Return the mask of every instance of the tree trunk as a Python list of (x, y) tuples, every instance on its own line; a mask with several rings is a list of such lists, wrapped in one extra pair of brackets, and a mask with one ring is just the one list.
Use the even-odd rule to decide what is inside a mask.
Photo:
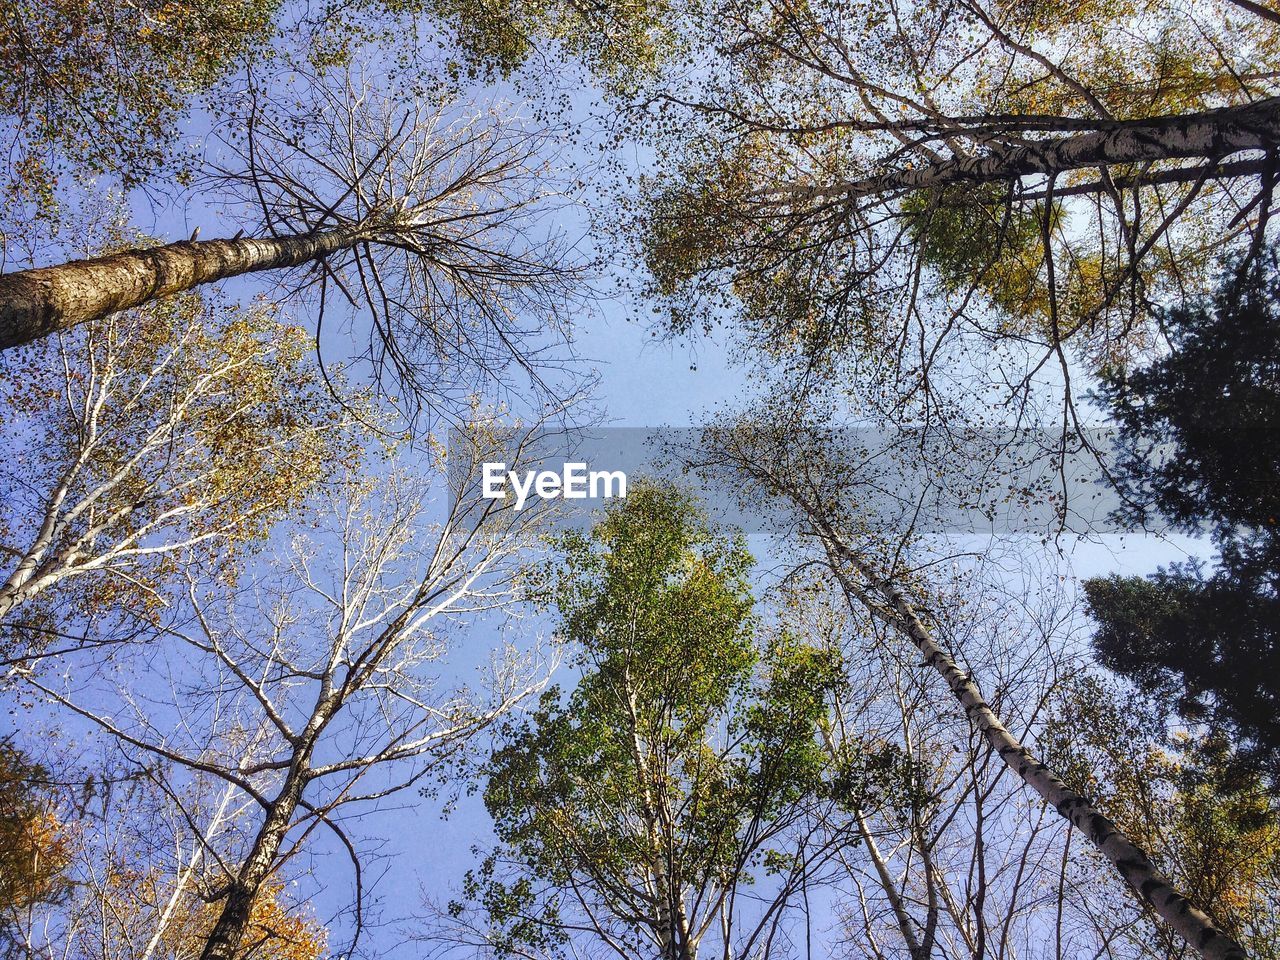
[[(1098, 131), (1014, 145), (998, 145), (975, 155), (942, 160), (913, 169), (895, 171), (859, 180), (806, 186), (796, 185), (760, 189), (756, 195), (763, 199), (829, 197), (860, 198), (907, 190), (936, 188), (958, 183), (980, 183), (1009, 181), (1033, 174), (1054, 175), (1113, 164), (1127, 164), (1176, 159), (1198, 158), (1215, 162), (1240, 151), (1273, 149), (1280, 144), (1280, 96), (1244, 105), (1195, 113), (1116, 122), (1098, 121)], [(1261, 173), (1263, 164), (1259, 160), (1256, 171)]]
[(669, 835), (665, 829), (660, 832), (658, 824), (658, 806), (652, 794), (649, 768), (639, 733), (637, 704), (629, 673), (624, 673), (625, 696), (619, 698), (626, 709), (630, 728), (630, 746), (640, 789), (650, 862), (649, 866), (654, 878), (653, 886), (656, 915), (653, 919), (660, 960), (681, 960), (687, 936), (683, 936), (686, 927), (676, 907), (679, 894), (672, 883), (667, 868), (664, 839)]
[(12, 348), (64, 329), (208, 283), (248, 273), (296, 266), (325, 257), (355, 244), (363, 236), (355, 226), (277, 238), (186, 241), (0, 275), (0, 350)]
[(31, 584), (32, 578), (28, 578), (17, 584), (7, 583), (0, 585), (0, 622), (3, 622), (8, 615), (13, 609), (39, 592), (40, 583)]
[(12, 609), (38, 591), (42, 584), (32, 582), (39, 580), (43, 560), (58, 535), (60, 511), (69, 489), (70, 477), (76, 468), (65, 472), (48, 499), (41, 525), (31, 546), (26, 551), (13, 571), (0, 585), (0, 621), (4, 620)]
[(272, 802), (266, 818), (224, 901), (222, 910), (204, 945), (200, 960), (233, 960), (238, 956), (244, 936), (250, 924), (254, 901), (275, 867), (278, 853), (291, 824), (306, 783), (305, 769), (307, 759), (296, 759), (277, 798)]
[(911, 960), (927, 960), (929, 954), (924, 952), (913, 928), (913, 921), (906, 909), (899, 895), (887, 865), (871, 832), (861, 809), (856, 807), (853, 812), (858, 831), (875, 868), (881, 886), (889, 902), (900, 932), (908, 949), (908, 954)]
[[(1246, 960), (1243, 949), (1215, 926), (1210, 917), (1192, 904), (1166, 881), (1143, 850), (1122, 834), (1116, 824), (1065, 783), (1011, 734), (986, 702), (976, 684), (935, 641), (898, 584), (886, 580), (856, 552), (844, 544), (824, 518), (802, 504), (823, 544), (834, 572), (846, 593), (856, 598), (872, 613), (912, 641), (924, 657), (924, 661), (942, 676), (972, 722), (976, 724), (1003, 761), (1062, 816), (1074, 824), (1115, 867), (1143, 902), (1208, 960)], [(888, 609), (868, 595), (866, 589), (851, 581), (844, 567), (851, 566), (889, 603)]]
[(1280, 14), (1263, 5), (1252, 0), (1229, 0), (1235, 5), (1258, 16), (1280, 25)]

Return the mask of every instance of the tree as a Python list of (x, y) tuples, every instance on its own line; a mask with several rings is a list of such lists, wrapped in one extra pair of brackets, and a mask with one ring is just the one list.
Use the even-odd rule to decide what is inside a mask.
[[(1139, 839), (1165, 871), (1232, 936), (1259, 960), (1276, 956), (1276, 932), (1272, 906), (1280, 892), (1280, 810), (1255, 774), (1242, 774), (1231, 744), (1217, 733), (1167, 732), (1163, 710), (1146, 698), (1087, 673), (1059, 690), (1047, 727), (1045, 750), (1066, 779), (1114, 817), (1125, 833)], [(1154, 930), (1162, 956), (1178, 956), (1186, 950), (1163, 929)]]
[(14, 946), (23, 940), (20, 931), (26, 916), (36, 907), (66, 899), (70, 886), (66, 873), (74, 848), (74, 830), (65, 820), (66, 814), (56, 790), (51, 788), (46, 770), (27, 756), (7, 738), (0, 742), (0, 945)]
[(0, 116), (4, 116), (5, 153), (9, 160), (0, 200), (7, 201), (22, 193), (52, 200), (53, 190), (68, 169), (85, 174), (116, 174), (128, 185), (147, 179), (172, 161), (177, 122), (186, 114), (191, 99), (213, 87), (239, 61), (270, 42), (278, 0), (235, 0), (229, 3), (204, 0), (146, 0), (140, 3), (90, 2), (83, 0), (35, 0), (8, 6), (0, 20)]
[[(263, 557), (238, 585), (203, 581), (198, 567), (183, 563), (185, 619), (160, 631), (149, 644), (131, 646), (132, 670), (98, 675), (73, 669), (76, 652), (50, 656), (22, 675), (29, 687), (114, 738), (128, 754), (221, 782), (253, 806), (251, 823), (229, 849), (203, 837), (200, 843), (219, 851), (217, 884), (207, 893), (218, 914), (201, 949), (202, 960), (233, 960), (247, 944), (256, 904), (284, 863), (299, 852), (313, 831), (328, 829), (352, 858), (355, 869), (355, 940), (361, 935), (363, 891), (357, 847), (347, 834), (350, 804), (371, 804), (430, 776), (511, 706), (539, 688), (538, 651), (496, 653), (482, 691), (443, 690), (433, 670), (458, 624), (508, 609), (522, 589), (514, 578), (523, 551), (537, 534), (541, 511), (514, 512), (479, 496), (478, 462), (494, 451), (483, 423), (454, 450), (446, 506), (437, 524), (429, 524), (430, 485), (403, 474), (349, 482), (314, 504), (326, 514), (309, 514), (276, 564)], [(158, 704), (146, 692), (155, 682), (174, 685), (174, 698)]]
[[(862, 792), (854, 812), (859, 844), (838, 854), (842, 873), (828, 889), (837, 926), (824, 941), (829, 952), (872, 960), (981, 957), (1003, 960), (1032, 955), (1068, 960), (1079, 956), (1108, 956), (1121, 960), (1167, 960), (1174, 955), (1160, 945), (1178, 942), (1124, 886), (1122, 880), (1070, 825), (1064, 831), (1055, 810), (1024, 785), (1001, 760), (982, 731), (955, 708), (953, 696), (933, 670), (899, 640), (894, 629), (865, 610), (849, 606), (835, 577), (812, 564), (805, 551), (786, 557), (786, 622), (809, 643), (840, 652), (847, 680), (833, 700), (828, 745), (833, 761), (850, 752), (868, 759), (862, 767), (896, 766), (895, 789)], [(1106, 743), (1113, 729), (1091, 716), (1054, 724), (1051, 710), (1087, 664), (1077, 650), (1086, 625), (1066, 585), (1043, 569), (1012, 581), (997, 552), (934, 567), (928, 585), (931, 630), (968, 672), (982, 677), (993, 708), (1022, 741), (1039, 743), (1057, 769), (1056, 744), (1070, 742), (1078, 724), (1095, 723), (1079, 739)], [(1264, 923), (1264, 913), (1245, 908), (1240, 912)], [(1077, 767), (1063, 761), (1064, 776), (1073, 776)]]
[(927, 596), (903, 564), (903, 543), (878, 541), (867, 521), (848, 501), (850, 474), (839, 466), (838, 454), (823, 447), (823, 428), (806, 422), (803, 414), (790, 419), (770, 410), (767, 418), (757, 415), (752, 423), (739, 423), (708, 431), (705, 467), (749, 484), (769, 501), (789, 505), (800, 527), (816, 546), (851, 607), (862, 608), (912, 645), (947, 685), (969, 719), (1004, 765), (1095, 846), (1125, 881), (1157, 915), (1204, 957), (1242, 958), (1240, 946), (1215, 926), (1211, 918), (1170, 885), (1147, 855), (1106, 816), (1044, 764), (1000, 719), (969, 672), (937, 641)]
[(1201, 0), (1174, 3), (902, 3), (878, 0), (853, 11), (844, 3), (729, 2), (692, 17), (702, 41), (690, 55), (691, 71), (673, 71), (644, 99), (664, 162), (639, 193), (632, 230), (651, 271), (662, 317), (680, 331), (698, 325), (715, 305), (742, 319), (749, 347), (766, 357), (799, 355), (820, 363), (847, 348), (864, 355), (872, 369), (916, 389), (929, 387), (934, 365), (958, 337), (1003, 345), (1019, 368), (1005, 387), (1021, 393), (1049, 375), (1066, 380), (1065, 413), (1074, 419), (1072, 370), (1109, 368), (1146, 353), (1159, 337), (1149, 307), (1203, 285), (1217, 250), (1261, 241), (1270, 210), (1280, 123), (1273, 20), (1258, 14), (1265, 6)]
[(847, 828), (819, 840), (812, 818), (832, 805), (822, 786), (826, 767), (820, 739), (830, 693), (841, 684), (839, 662), (784, 631), (762, 637), (747, 576), (752, 562), (740, 540), (710, 527), (698, 506), (669, 486), (637, 486), (587, 533), (563, 537), (547, 585), (577, 677), (572, 692), (550, 689), (529, 718), (505, 723), (485, 771), (484, 798), (498, 834), (498, 846), (467, 879), (463, 892), (482, 915), (475, 920), (463, 901), (449, 906), (463, 940), (512, 957), (600, 947), (621, 956), (692, 960), (713, 941), (712, 953), (768, 956), (783, 948), (779, 926), (794, 908), (799, 891), (819, 884), (832, 851), (850, 841)]
[[(155, 920), (151, 913), (157, 900), (166, 905), (173, 903), (169, 926), (161, 927), (157, 946), (169, 956), (182, 960), (199, 957), (217, 918), (216, 906), (199, 899), (194, 891), (181, 892), (170, 887), (171, 880), (152, 871), (143, 875), (124, 870), (106, 877), (111, 887), (98, 893), (109, 902), (113, 920), (126, 928), (115, 945), (122, 960), (145, 952), (137, 949), (137, 940), (128, 940), (128, 925), (139, 921), (142, 931)], [(282, 884), (269, 880), (255, 897), (241, 948), (236, 955), (236, 960), (322, 960), (327, 954), (327, 931), (308, 911), (295, 909), (288, 901)]]
[[(664, 4), (584, 6), (564, 3), (506, 6), (452, 0), (366, 0), (298, 9), (279, 0), (146, 0), (128, 3), (79, 0), (33, 0), (8, 7), (0, 23), (0, 136), (9, 164), (0, 187), (0, 210), (16, 201), (33, 200), (40, 214), (55, 215), (58, 195), (71, 182), (108, 174), (127, 189), (151, 184), (162, 174), (184, 181), (199, 169), (198, 144), (184, 142), (182, 124), (199, 107), (218, 113), (234, 75), (273, 65), (334, 67), (358, 60), (394, 64), (410, 92), (457, 81), (463, 64), (472, 73), (509, 77), (537, 49), (548, 55), (557, 45), (592, 69), (604, 81), (620, 85), (649, 70), (673, 39)], [(438, 39), (451, 32), (447, 46)]]
[(1251, 748), (1252, 761), (1274, 780), (1280, 776), (1280, 686), (1271, 680), (1280, 659), (1280, 443), (1275, 428), (1280, 419), (1280, 276), (1273, 253), (1254, 264), (1234, 265), (1212, 297), (1198, 298), (1169, 311), (1164, 320), (1174, 347), (1168, 355), (1142, 369), (1107, 380), (1102, 396), (1119, 425), (1117, 474), (1130, 503), (1122, 518), (1137, 525), (1162, 516), (1182, 531), (1210, 534), (1218, 551), (1216, 567), (1207, 577), (1197, 565), (1175, 566), (1146, 579), (1114, 576), (1085, 583), (1091, 610), (1099, 625), (1093, 642), (1103, 663), (1136, 681), (1144, 690), (1178, 706), (1184, 717), (1226, 728)]
[[(94, 321), (8, 356), (0, 375), (1, 425), (15, 452), (0, 466), (6, 505), (0, 517), (0, 542), (5, 556), (0, 584), (0, 617), (9, 627), (5, 655), (10, 666), (44, 647), (76, 613), (87, 619), (145, 615), (164, 606), (164, 584), (176, 575), (175, 559), (197, 551), (230, 577), (239, 548), (264, 538), (274, 521), (299, 504), (318, 485), (351, 462), (359, 447), (347, 416), (330, 398), (302, 331), (279, 320), (275, 309), (259, 305), (246, 310), (188, 294)], [(19, 607), (30, 610), (21, 622), (16, 619)]]
[[(681, 46), (670, 4), (666, 2), (581, 4), (561, 2), (514, 4), (477, 3), (472, 0), (358, 0), (348, 3), (324, 3), (303, 23), (314, 58), (327, 62), (350, 61), (360, 45), (371, 46), (426, 83), (438, 83), (442, 77), (522, 80), (521, 70), (532, 58), (539, 68), (535, 83), (544, 90), (555, 84), (555, 64), (570, 59), (586, 66), (597, 83), (619, 94), (633, 90), (642, 77), (653, 77), (667, 56)], [(435, 55), (441, 34), (448, 33), (450, 41), (442, 57)]]
[[(203, 778), (180, 790), (173, 787), (172, 771), (156, 763), (141, 767), (113, 763), (109, 749), (100, 755), (82, 750), (56, 774), (40, 769), (38, 791), (42, 795), (67, 794), (47, 809), (56, 809), (56, 833), (36, 826), (11, 846), (16, 856), (40, 842), (47, 858), (40, 865), (56, 882), (26, 889), (14, 896), (6, 890), (2, 898), (7, 955), (24, 960), (154, 960), (195, 960), (217, 918), (216, 904), (209, 901), (210, 882), (217, 882), (216, 860), (228, 837), (243, 828), (254, 803), (231, 787)], [(328, 934), (306, 907), (299, 908), (283, 880), (272, 879), (255, 900), (249, 932), (237, 960), (322, 960)], [(65, 740), (57, 729), (41, 732), (55, 741)], [(15, 870), (13, 878), (31, 875)], [(44, 841), (56, 836), (56, 847)]]
[(317, 341), (334, 296), (369, 310), (367, 359), (377, 371), (389, 370), (410, 413), (445, 404), (472, 379), (493, 380), (513, 362), (535, 374), (540, 349), (566, 327), (584, 263), (545, 218), (559, 206), (560, 187), (542, 152), (548, 138), (515, 118), (423, 99), (405, 108), (348, 78), (330, 83), (320, 80), (289, 92), (288, 109), (250, 97), (243, 105), (244, 136), (232, 134), (227, 145), (239, 158), (217, 173), (217, 180), (253, 209), (263, 235), (126, 249), (91, 259), (0, 275), (0, 351), (204, 284), (246, 274), (304, 268), (298, 284), (318, 290)]

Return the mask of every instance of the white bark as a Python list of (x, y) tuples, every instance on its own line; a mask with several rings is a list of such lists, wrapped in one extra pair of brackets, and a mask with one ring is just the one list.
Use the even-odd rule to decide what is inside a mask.
[[(1127, 121), (1097, 121), (1097, 131), (1011, 144), (998, 144), (980, 152), (941, 158), (911, 169), (889, 171), (862, 179), (812, 184), (794, 183), (766, 186), (754, 192), (757, 199), (765, 200), (846, 197), (851, 199), (889, 195), (902, 191), (938, 188), (954, 184), (1016, 181), (1027, 175), (1059, 176), (1071, 171), (1121, 164), (1134, 164), (1193, 158), (1215, 163), (1240, 152), (1274, 150), (1280, 143), (1280, 97), (1270, 97), (1247, 104), (1196, 113)], [(956, 135), (965, 135), (965, 127), (957, 124)], [(1264, 167), (1260, 160), (1255, 169), (1259, 174)]]
[[(1169, 884), (1142, 849), (1125, 836), (1113, 822), (1081, 795), (1070, 788), (1051, 770), (1039, 760), (1007, 729), (985, 700), (975, 683), (934, 640), (899, 584), (877, 572), (862, 556), (842, 541), (837, 533), (816, 511), (806, 511), (828, 555), (832, 571), (851, 600), (859, 601), (867, 610), (913, 643), (923, 655), (925, 664), (938, 671), (974, 725), (981, 731), (1003, 762), (1062, 816), (1070, 821), (1116, 868), (1123, 878), (1149, 907), (1207, 960), (1242, 960), (1246, 956), (1242, 948), (1217, 928), (1210, 918)], [(851, 570), (863, 579), (861, 584), (850, 575)]]
[[(376, 494), (352, 480), (345, 500), (330, 504), (332, 539), (295, 538), (286, 561), (248, 572), (249, 595), (211, 593), (192, 575), (186, 601), (193, 623), (188, 631), (165, 631), (193, 689), (175, 689), (175, 705), (218, 699), (224, 710), (186, 715), (180, 727), (150, 718), (145, 698), (131, 698), (126, 680), (114, 699), (126, 707), (110, 713), (81, 703), (76, 687), (61, 688), (43, 676), (74, 673), (64, 658), (56, 658), (62, 669), (24, 675), (27, 684), (134, 749), (221, 780), (255, 801), (261, 817), (225, 881), (218, 919), (203, 947), (203, 960), (227, 960), (238, 956), (257, 895), (312, 828), (327, 827), (355, 854), (332, 811), (346, 804), (377, 801), (420, 780), (442, 758), (458, 753), (474, 735), (544, 685), (546, 665), (538, 653), (496, 655), (486, 695), (437, 690), (432, 664), (444, 656), (449, 623), (469, 615), (503, 611), (523, 596), (512, 576), (539, 535), (544, 511), (534, 507), (517, 515), (497, 501), (479, 498), (479, 484), (462, 466), (466, 477), (439, 526), (428, 523), (429, 486), (403, 474), (382, 478)], [(228, 742), (228, 730), (262, 730), (262, 742), (249, 753)], [(143, 676), (159, 655), (154, 647), (139, 653)]]

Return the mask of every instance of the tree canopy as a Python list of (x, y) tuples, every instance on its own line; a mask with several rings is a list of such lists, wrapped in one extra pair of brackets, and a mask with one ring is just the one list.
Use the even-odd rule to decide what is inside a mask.
[(660, 152), (656, 170), (640, 189), (633, 224), (659, 323), (685, 331), (726, 315), (735, 318), (755, 356), (829, 358), (851, 350), (868, 358), (866, 368), (916, 388), (929, 385), (943, 345), (960, 334), (1028, 352), (1030, 369), (1108, 368), (1146, 356), (1160, 335), (1149, 308), (1202, 287), (1221, 248), (1248, 244), (1265, 229), (1274, 177), (1272, 157), (1280, 137), (1274, 21), (1226, 0), (1167, 3), (867, 3), (733, 2), (699, 19), (689, 71), (668, 71), (645, 102), (648, 129)]
[[(1280, 165), (1280, 13), (1269, 0), (233, 0), (18, 0), (0, 20), (0, 626), (0, 951), (27, 960), (325, 960), (424, 946), (430, 958), (1069, 960), (1274, 960), (1280, 873), (1280, 256), (1272, 248)], [(712, 518), (720, 503), (632, 468), (584, 525), (570, 472), (617, 478), (613, 448), (577, 462), (613, 413), (635, 421), (688, 400), (664, 371), (639, 384), (628, 367), (642, 334), (697, 338), (735, 370), (683, 381), (748, 398), (652, 456), (746, 512), (765, 547)], [(1208, 559), (1078, 583), (1074, 534), (1102, 531), (1079, 455), (1124, 501), (1110, 522), (1205, 537)], [(404, 897), (414, 847), (431, 858), (418, 917)], [(611, 335), (609, 319), (639, 312), (657, 329)], [(1104, 458), (1097, 415), (1117, 427), (1119, 457)], [(421, 827), (433, 811), (459, 819), (439, 833)], [(495, 495), (493, 467), (522, 492)], [(451, 844), (477, 841), (457, 871)]]
[(1255, 758), (1273, 779), (1280, 774), (1280, 687), (1272, 679), (1280, 662), (1280, 298), (1280, 276), (1273, 253), (1260, 262), (1228, 270), (1215, 294), (1171, 308), (1163, 319), (1174, 349), (1152, 365), (1108, 380), (1102, 395), (1119, 424), (1119, 476), (1129, 503), (1123, 514), (1132, 523), (1163, 518), (1181, 530), (1210, 536), (1218, 553), (1208, 573), (1199, 564), (1176, 565), (1147, 579), (1115, 576), (1086, 582), (1090, 610), (1100, 625), (1094, 641), (1103, 662), (1177, 705), (1184, 718), (1221, 724), (1252, 747)]
[[(484, 796), (501, 844), (468, 879), (465, 890), (486, 914), (477, 923), (499, 954), (561, 949), (579, 929), (625, 956), (692, 959), (706, 937), (743, 949), (766, 942), (787, 908), (779, 891), (756, 890), (766, 905), (750, 906), (742, 891), (754, 882), (786, 888), (812, 881), (830, 853), (803, 828), (807, 806), (820, 804), (826, 763), (820, 733), (826, 718), (828, 694), (842, 684), (840, 668), (829, 651), (808, 646), (798, 636), (763, 637), (747, 580), (752, 561), (741, 543), (709, 526), (696, 505), (675, 489), (648, 485), (633, 492), (585, 535), (564, 536), (547, 585), (577, 679), (571, 692), (550, 688), (530, 718), (508, 723), (485, 770)], [(458, 918), (467, 916), (461, 901), (451, 908)]]

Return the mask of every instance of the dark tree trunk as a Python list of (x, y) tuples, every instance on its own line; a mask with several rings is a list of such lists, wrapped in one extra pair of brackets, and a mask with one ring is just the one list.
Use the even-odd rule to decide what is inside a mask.
[(348, 248), (360, 239), (361, 233), (352, 227), (276, 238), (188, 241), (0, 275), (0, 350), (12, 348), (64, 329), (208, 283), (248, 273), (297, 266)]
[(306, 782), (302, 769), (304, 764), (295, 762), (278, 796), (271, 804), (266, 818), (224, 901), (222, 910), (205, 943), (200, 960), (233, 960), (238, 956), (244, 936), (250, 925), (254, 901), (275, 867), (280, 848), (292, 822)]

